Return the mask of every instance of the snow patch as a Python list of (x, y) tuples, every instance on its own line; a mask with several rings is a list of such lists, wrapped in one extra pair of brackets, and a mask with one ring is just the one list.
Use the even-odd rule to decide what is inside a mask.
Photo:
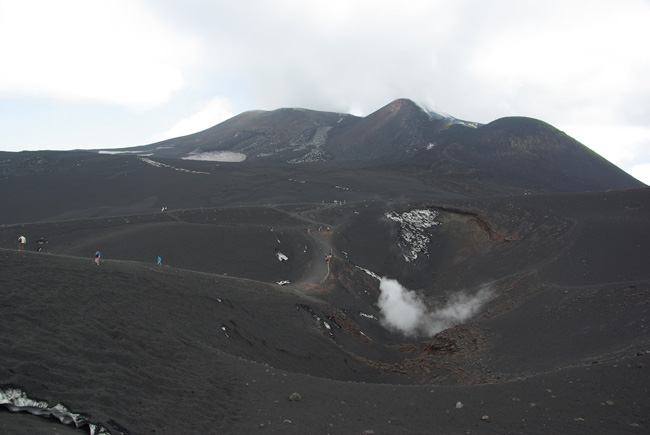
[(414, 262), (420, 253), (428, 256), (428, 247), (430, 240), (428, 235), (425, 230), (439, 224), (435, 219), (438, 215), (436, 211), (426, 209), (414, 210), (402, 213), (390, 212), (385, 213), (386, 217), (400, 224), (399, 239), (398, 244), (406, 261), (409, 262)]
[(363, 268), (359, 266), (355, 266), (359, 269), (365, 272), (372, 277), (378, 280), (381, 280), (381, 277), (377, 274), (367, 269)]
[(308, 153), (301, 157), (290, 160), (287, 162), (292, 164), (307, 163), (324, 161), (328, 160), (329, 155), (323, 148), (327, 141), (328, 135), (332, 127), (328, 126), (319, 126), (313, 136), (309, 141), (302, 143), (292, 143), (292, 147), (294, 151), (297, 151), (307, 149), (311, 149)]
[(207, 172), (188, 170), (183, 168), (179, 168), (174, 166), (162, 163), (145, 157), (140, 157), (140, 160), (155, 167), (162, 168), (167, 168), (182, 172), (194, 174), (210, 174)]
[(359, 312), (359, 315), (363, 317), (375, 320), (380, 320), (375, 316), (370, 314), (362, 313), (364, 312)]
[(69, 425), (74, 424), (76, 428), (80, 428), (84, 426), (88, 426), (90, 435), (110, 435), (110, 432), (100, 425), (91, 423), (83, 414), (74, 413), (61, 403), (51, 406), (46, 401), (40, 400), (36, 400), (29, 398), (23, 390), (10, 387), (5, 389), (0, 389), (0, 405), (5, 406), (10, 412), (27, 412), (39, 416), (48, 418), (52, 417), (58, 419), (61, 423)]
[(108, 150), (101, 150), (97, 153), (100, 154), (117, 155), (120, 154), (140, 154), (148, 151), (136, 151)]
[(212, 161), (223, 162), (241, 162), (245, 161), (247, 157), (246, 154), (236, 152), (228, 151), (212, 151), (206, 152), (191, 153), (187, 156), (181, 158), (184, 160)]
[(415, 103), (430, 119), (441, 120), (454, 124), (461, 125), (473, 128), (477, 128), (481, 123), (474, 122), (464, 121), (454, 117), (444, 112), (429, 109), (419, 103)]
[(279, 261), (287, 261), (288, 259), (288, 257), (280, 252), (279, 251), (275, 253)]

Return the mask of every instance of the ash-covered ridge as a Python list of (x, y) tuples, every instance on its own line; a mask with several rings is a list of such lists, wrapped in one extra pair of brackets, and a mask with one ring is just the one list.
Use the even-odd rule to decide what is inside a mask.
[(539, 120), (523, 117), (502, 118), (486, 124), (462, 120), (442, 112), (430, 110), (407, 99), (399, 99), (364, 117), (332, 112), (286, 108), (269, 111), (248, 111), (201, 132), (144, 146), (99, 152), (135, 154), (152, 159), (180, 159), (210, 162), (309, 165), (320, 164), (341, 165), (348, 164), (409, 175), (448, 191), (463, 194), (486, 194), (539, 193), (636, 188), (644, 185), (563, 132)]

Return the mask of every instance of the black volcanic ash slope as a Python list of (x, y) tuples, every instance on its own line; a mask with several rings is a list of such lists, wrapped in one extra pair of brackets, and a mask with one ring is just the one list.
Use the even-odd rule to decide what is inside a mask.
[(164, 206), (171, 210), (199, 208), (292, 203), (332, 203), (336, 200), (350, 202), (370, 199), (427, 198), (446, 196), (450, 193), (404, 174), (369, 169), (347, 164), (315, 163), (301, 165), (273, 162), (221, 163), (157, 158), (133, 155), (108, 155), (89, 152), (30, 152), (26, 153), (0, 153), (3, 178), (0, 182), (0, 225), (40, 221), (64, 220), (158, 212)]
[(395, 167), (402, 171), (407, 170), (433, 182), (445, 183), (462, 178), (474, 180), (476, 184), (486, 186), (501, 186), (503, 193), (516, 191), (541, 192), (581, 191), (631, 188), (645, 186), (626, 173), (564, 133), (541, 121), (522, 117), (512, 117), (497, 120), (477, 128), (470, 128), (463, 126), (453, 126), (439, 136), (438, 141), (428, 151), (409, 161)]
[[(175, 158), (191, 157), (203, 153), (226, 151), (244, 154), (249, 160), (262, 159), (277, 161), (287, 161), (300, 158), (319, 148), (327, 138), (328, 132), (333, 128), (347, 125), (357, 118), (351, 115), (302, 109), (285, 108), (272, 111), (247, 111), (206, 130), (185, 136), (164, 141), (149, 145), (125, 149), (129, 151), (138, 151), (142, 153), (151, 153), (154, 157)], [(332, 158), (328, 153), (315, 155), (317, 161), (326, 161)]]
[[(649, 239), (650, 188), (604, 192), (449, 199), (419, 203), (364, 202), (336, 205), (230, 208), (2, 227), (0, 262), (0, 316), (3, 334), (0, 370), (0, 386), (18, 386), (30, 395), (85, 413), (114, 433), (246, 433), (262, 430), (273, 433), (361, 433), (365, 431), (426, 433), (434, 426), (446, 432), (519, 432), (523, 430), (624, 433), (647, 427), (649, 335), (647, 330), (649, 282), (645, 241)], [(492, 296), (471, 319), (431, 337), (406, 337), (384, 328), (377, 306), (378, 282), (363, 269), (398, 279), (420, 294), (431, 308), (440, 307), (456, 293), (471, 292), (488, 285)], [(283, 246), (302, 244), (307, 237), (331, 242), (334, 255), (327, 280), (283, 286), (246, 279), (251, 270), (280, 263), (261, 232), (245, 230), (259, 227), (269, 234), (272, 222)], [(428, 229), (430, 254), (406, 263), (399, 248), (399, 224), (385, 215), (420, 209), (435, 210), (441, 223)], [(234, 261), (228, 277), (220, 275), (225, 259), (209, 256), (210, 243), (190, 249), (183, 227), (212, 239), (227, 253), (244, 247), (259, 251), (242, 261)], [(162, 236), (170, 250), (184, 253), (184, 268), (157, 266), (145, 247), (155, 247)], [(18, 233), (52, 233), (46, 252), (16, 252), (14, 243)], [(92, 245), (110, 246), (103, 265), (94, 266), (91, 252), (79, 258)], [(310, 263), (289, 261), (295, 277), (303, 276)], [(330, 225), (333, 232), (306, 233), (304, 225)], [(306, 251), (314, 260), (323, 261), (314, 243)], [(215, 260), (210, 274), (186, 269), (203, 267)], [(7, 426), (5, 433), (20, 433), (20, 426)], [(297, 391), (301, 401), (287, 400)], [(0, 424), (9, 424), (0, 412)]]

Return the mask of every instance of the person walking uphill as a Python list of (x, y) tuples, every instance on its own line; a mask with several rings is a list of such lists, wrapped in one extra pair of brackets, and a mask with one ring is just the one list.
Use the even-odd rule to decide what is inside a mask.
[(23, 251), (26, 243), (26, 239), (25, 236), (21, 235), (18, 239), (19, 245), (18, 244), (18, 249), (19, 251)]
[(98, 251), (97, 250), (94, 256), (96, 265), (99, 265), (100, 263), (100, 261), (101, 253)]

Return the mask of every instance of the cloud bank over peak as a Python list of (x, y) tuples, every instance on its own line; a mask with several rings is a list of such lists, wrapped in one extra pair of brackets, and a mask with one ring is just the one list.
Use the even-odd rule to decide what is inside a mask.
[(196, 105), (193, 113), (179, 121), (168, 130), (156, 136), (151, 140), (155, 142), (179, 137), (198, 132), (220, 123), (236, 115), (231, 112), (231, 104), (227, 99), (216, 97), (204, 103)]
[[(3, 150), (39, 149), (120, 148), (148, 143), (180, 130), (184, 135), (212, 127), (214, 118), (200, 116), (206, 103), (216, 98), (227, 102), (228, 113), (295, 107), (365, 116), (401, 97), (420, 102), (430, 109), (460, 119), (484, 124), (505, 116), (529, 116), (550, 123), (624, 169), (634, 168), (638, 175), (650, 160), (650, 130), (647, 124), (650, 96), (650, 45), (650, 3), (645, 0), (588, 0), (535, 2), (527, 0), (462, 1), (418, 0), (403, 2), (357, 0), (321, 2), (290, 0), (263, 2), (116, 0), (108, 3), (97, 0), (0, 0), (0, 127)], [(637, 176), (650, 184), (650, 172)]]

